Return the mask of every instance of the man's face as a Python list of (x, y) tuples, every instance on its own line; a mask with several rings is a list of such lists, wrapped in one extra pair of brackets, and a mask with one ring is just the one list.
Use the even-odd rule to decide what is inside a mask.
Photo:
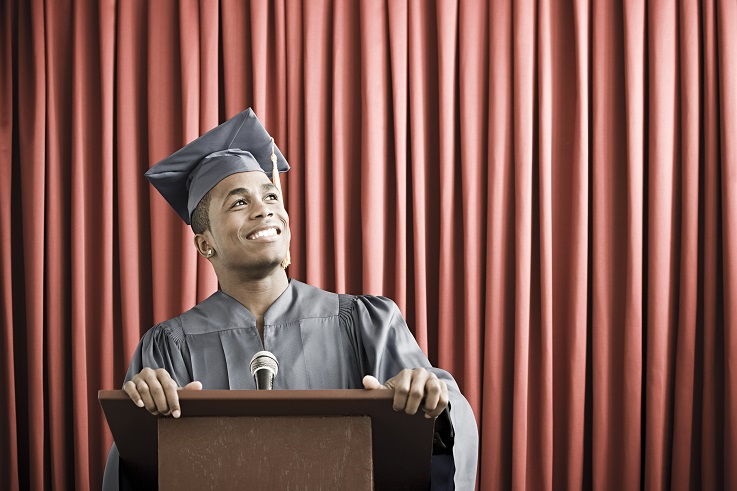
[(287, 253), (290, 239), (289, 219), (278, 190), (263, 172), (243, 172), (229, 176), (216, 185), (211, 191), (211, 200), (209, 209), (210, 227), (209, 236), (215, 251), (215, 260), (227, 268), (248, 269), (255, 270), (262, 269), (267, 270), (280, 265)]

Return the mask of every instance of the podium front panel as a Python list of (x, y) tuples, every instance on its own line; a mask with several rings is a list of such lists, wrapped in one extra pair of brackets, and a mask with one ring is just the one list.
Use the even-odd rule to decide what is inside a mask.
[(348, 489), (358, 491), (373, 489), (373, 474), (370, 418), (365, 416), (348, 417), (206, 417), (171, 419), (159, 419), (159, 489), (163, 491), (227, 490), (324, 489)]

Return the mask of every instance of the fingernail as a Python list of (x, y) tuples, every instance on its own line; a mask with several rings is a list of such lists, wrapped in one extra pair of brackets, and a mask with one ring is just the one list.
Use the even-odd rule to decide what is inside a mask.
[(172, 412), (172, 416), (175, 418), (179, 418), (180, 416), (180, 410), (175, 410)]
[(143, 407), (144, 405), (143, 401), (139, 399), (140, 400), (136, 401), (136, 405), (139, 407)]
[(432, 416), (428, 413), (426, 413), (424, 414), (425, 418), (430, 419), (432, 419)]

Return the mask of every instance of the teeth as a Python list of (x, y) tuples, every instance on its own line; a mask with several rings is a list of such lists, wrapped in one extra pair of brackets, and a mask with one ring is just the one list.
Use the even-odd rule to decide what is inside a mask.
[(272, 236), (277, 235), (277, 231), (276, 228), (268, 228), (263, 230), (262, 230), (255, 233), (250, 236), (250, 239), (255, 239), (263, 237)]

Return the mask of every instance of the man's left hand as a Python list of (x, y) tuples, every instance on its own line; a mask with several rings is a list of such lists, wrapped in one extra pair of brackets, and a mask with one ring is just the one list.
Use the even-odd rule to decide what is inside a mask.
[(363, 384), (366, 389), (379, 389), (392, 390), (394, 395), (393, 402), (393, 408), (397, 411), (403, 411), (412, 416), (421, 408), (425, 413), (425, 418), (436, 418), (448, 405), (448, 391), (446, 383), (438, 378), (435, 374), (423, 368), (405, 369), (395, 376), (382, 384), (373, 376), (368, 375), (363, 378)]

